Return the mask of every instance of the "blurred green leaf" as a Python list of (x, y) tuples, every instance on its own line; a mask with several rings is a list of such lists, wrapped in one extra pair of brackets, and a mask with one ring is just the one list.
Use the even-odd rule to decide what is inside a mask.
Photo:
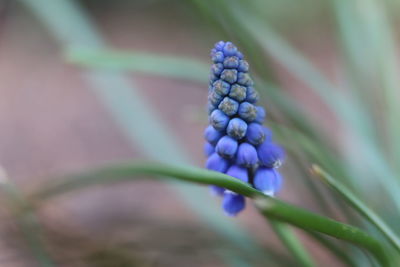
[(276, 221), (272, 219), (269, 219), (269, 223), (270, 223), (273, 229), (278, 236), (282, 242), (295, 258), (297, 263), (298, 264), (304, 267), (309, 267), (316, 266), (313, 260), (295, 234), (288, 226), (283, 223)]
[(335, 221), (330, 219), (293, 206), (278, 200), (263, 197), (265, 198), (256, 199), (256, 205), (265, 216), (291, 224), (303, 229), (323, 233), (336, 238), (344, 240), (366, 249), (375, 257), (382, 266), (391, 266), (391, 261), (384, 247), (376, 240), (358, 228)]
[(67, 51), (66, 56), (66, 60), (70, 63), (76, 64), (80, 66), (93, 68), (112, 71), (131, 71), (182, 79), (204, 83), (207, 79), (209, 71), (209, 66), (206, 64), (194, 59), (159, 54), (138, 52), (126, 52), (101, 49), (97, 50), (93, 49), (78, 48), (74, 48)]
[(314, 164), (312, 171), (317, 177), (321, 179), (326, 183), (333, 189), (351, 206), (370, 222), (382, 233), (398, 252), (400, 252), (400, 239), (397, 235), (380, 217), (357, 197), (348, 189), (342, 184), (335, 179), (323, 170), (318, 166)]

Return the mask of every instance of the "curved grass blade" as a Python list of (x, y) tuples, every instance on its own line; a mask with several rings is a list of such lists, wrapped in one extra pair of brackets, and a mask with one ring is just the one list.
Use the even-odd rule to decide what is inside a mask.
[(86, 67), (114, 71), (131, 71), (182, 79), (204, 83), (204, 79), (208, 76), (209, 70), (209, 66), (201, 61), (184, 57), (179, 57), (167, 55), (139, 52), (127, 52), (104, 49), (70, 48), (65, 54), (67, 62)]
[(270, 198), (263, 197), (255, 200), (256, 205), (264, 215), (270, 218), (285, 222), (306, 230), (319, 232), (345, 241), (352, 243), (369, 251), (382, 266), (391, 266), (392, 264), (390, 259), (381, 243), (363, 231), (355, 227), (342, 223), (333, 220), (296, 207), (279, 200)]
[(386, 238), (393, 246), (400, 253), (400, 239), (397, 235), (377, 214), (367, 206), (348, 189), (342, 184), (327, 173), (318, 166), (313, 164), (312, 169), (312, 173), (314, 174), (323, 181), (327, 184), (333, 189), (341, 196), (357, 211), (376, 227)]
[(41, 201), (59, 194), (89, 186), (93, 184), (109, 183), (135, 179), (139, 179), (141, 175), (151, 175), (155, 178), (162, 179), (166, 177), (174, 178), (183, 181), (197, 183), (206, 185), (211, 184), (226, 188), (233, 191), (248, 197), (262, 196), (261, 192), (255, 189), (248, 184), (225, 174), (195, 167), (190, 167), (183, 165), (170, 165), (150, 163), (139, 163), (127, 161), (108, 165), (73, 175), (69, 175), (58, 179), (51, 179), (56, 181), (45, 184), (31, 196), (31, 199)]
[(298, 265), (305, 267), (311, 267), (316, 266), (313, 260), (307, 251), (291, 229), (285, 224), (269, 218), (269, 222), (275, 232), (282, 242), (295, 258)]
[(92, 185), (121, 181), (134, 180), (146, 175), (154, 176), (157, 178), (172, 178), (184, 181), (205, 184), (212, 184), (223, 187), (235, 192), (252, 198), (256, 198), (256, 205), (264, 215), (270, 218), (289, 223), (306, 230), (321, 232), (330, 236), (350, 242), (366, 249), (384, 266), (390, 266), (390, 262), (382, 245), (376, 240), (365, 232), (355, 227), (321, 216), (270, 197), (266, 196), (246, 183), (224, 174), (195, 167), (156, 164), (148, 163), (137, 163), (125, 162), (121, 163), (113, 164), (73, 175), (67, 176), (62, 180), (56, 179), (52, 179), (58, 181), (51, 184), (45, 185), (31, 195), (30, 198), (33, 202), (42, 200), (76, 189), (80, 189)]

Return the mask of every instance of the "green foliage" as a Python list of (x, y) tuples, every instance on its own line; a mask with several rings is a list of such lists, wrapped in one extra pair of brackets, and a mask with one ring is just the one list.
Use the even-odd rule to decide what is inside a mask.
[[(258, 196), (256, 203), (296, 261), (304, 266), (316, 265), (301, 242), (286, 224), (305, 229), (324, 247), (332, 252), (340, 261), (349, 266), (365, 266), (366, 259), (355, 252), (324, 238), (320, 233), (351, 243), (370, 252), (382, 266), (396, 265), (400, 249), (398, 221), (400, 208), (400, 137), (399, 108), (400, 84), (395, 32), (392, 15), (397, 13), (399, 6), (396, 1), (360, 0), (301, 1), (193, 0), (184, 3), (193, 15), (204, 18), (210, 27), (222, 39), (229, 38), (243, 48), (256, 75), (256, 85), (270, 109), (278, 139), (288, 147), (294, 169), (308, 186), (308, 194), (330, 218), (313, 213), (284, 202), (264, 196), (246, 184), (225, 175), (188, 166), (192, 161), (174, 132), (165, 125), (135, 84), (125, 76), (124, 72), (142, 73), (207, 84), (208, 63), (182, 56), (145, 53), (138, 51), (120, 51), (106, 47), (99, 31), (76, 1), (22, 0), (58, 42), (67, 62), (81, 67), (83, 76), (132, 145), (139, 148), (150, 158), (170, 164), (185, 164), (185, 166), (124, 163), (108, 166), (65, 178), (56, 183), (44, 185), (29, 198), (35, 203), (68, 191), (95, 184), (140, 178), (144, 175), (173, 178), (189, 182), (219, 185), (252, 198)], [(210, 202), (204, 190), (178, 182), (168, 183), (192, 210), (217, 233), (222, 235), (259, 261), (279, 262), (254, 241), (242, 226), (225, 219)], [(340, 79), (334, 79), (326, 74), (291, 41), (282, 30), (300, 35), (311, 25), (317, 25), (323, 19), (338, 46), (333, 53), (338, 60)], [(310, 118), (301, 103), (280, 84), (280, 78), (273, 70), (277, 64), (309, 89), (308, 93), (325, 106), (340, 133), (340, 140), (336, 140), (333, 134), (327, 134), (319, 122)], [(17, 216), (28, 243), (42, 266), (51, 266), (52, 261), (43, 246), (37, 226), (34, 216), (28, 204), (27, 213)], [(318, 164), (322, 168), (313, 168), (314, 173), (337, 193), (328, 195), (333, 201), (327, 205), (327, 198), (309, 175), (310, 164)], [(23, 198), (4, 187), (13, 206), (20, 206)], [(245, 261), (240, 256), (229, 253), (225, 261), (232, 264)], [(354, 226), (335, 221), (338, 212)], [(208, 52), (211, 43), (218, 40), (206, 40), (203, 50)]]

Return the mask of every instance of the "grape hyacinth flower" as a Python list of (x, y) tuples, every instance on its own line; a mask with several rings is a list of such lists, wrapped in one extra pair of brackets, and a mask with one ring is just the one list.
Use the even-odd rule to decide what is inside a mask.
[[(282, 178), (278, 170), (284, 159), (284, 151), (282, 147), (272, 141), (272, 134), (270, 130), (262, 125), (266, 116), (264, 108), (256, 105), (259, 97), (252, 80), (248, 73), (249, 65), (235, 45), (230, 42), (219, 41), (211, 51), (211, 58), (213, 62), (211, 68), (208, 99), (209, 126), (205, 129), (204, 135), (205, 141), (204, 152), (207, 157), (206, 168), (223, 173), (251, 184), (255, 188), (267, 195), (274, 196), (280, 189), (282, 185)], [(227, 216), (235, 216), (245, 208), (245, 200), (244, 196), (217, 186), (211, 186), (212, 193), (223, 197), (222, 207)]]

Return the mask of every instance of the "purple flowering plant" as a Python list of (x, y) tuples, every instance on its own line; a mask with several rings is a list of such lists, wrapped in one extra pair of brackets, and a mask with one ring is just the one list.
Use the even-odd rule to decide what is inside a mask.
[[(263, 107), (257, 105), (259, 98), (258, 92), (254, 88), (254, 83), (249, 74), (249, 63), (245, 60), (243, 55), (232, 42), (218, 41), (211, 51), (211, 57), (212, 63), (209, 83), (208, 98), (208, 104), (209, 124), (205, 130), (204, 135), (206, 141), (204, 151), (207, 157), (206, 168), (226, 174), (249, 184), (266, 195), (273, 196), (282, 188), (282, 177), (278, 170), (284, 159), (284, 149), (273, 141), (271, 131), (263, 125), (266, 113)], [(245, 208), (245, 197), (229, 190), (214, 185), (210, 187), (214, 195), (223, 196), (222, 207), (225, 213), (230, 216), (235, 216)]]

